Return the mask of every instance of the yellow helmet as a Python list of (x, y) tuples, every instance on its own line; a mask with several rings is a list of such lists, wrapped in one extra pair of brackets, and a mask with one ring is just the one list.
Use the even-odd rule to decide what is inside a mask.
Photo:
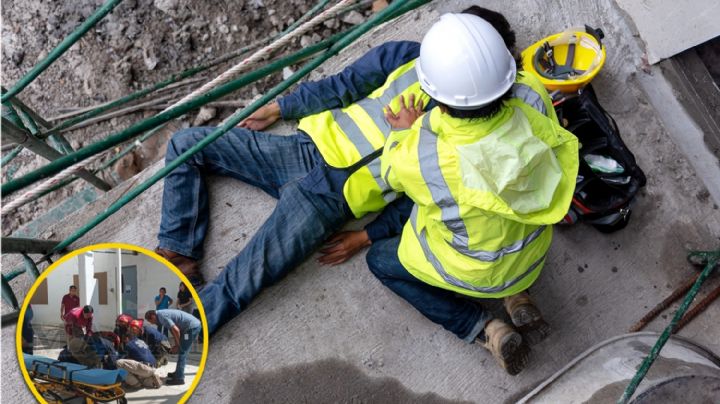
[(599, 29), (594, 29), (586, 26), (584, 31), (577, 29), (572, 29), (546, 37), (530, 46), (522, 52), (523, 69), (537, 76), (548, 90), (552, 91), (557, 90), (564, 92), (574, 92), (581, 88), (591, 81), (601, 69), (605, 61), (606, 53), (601, 41), (605, 34)]

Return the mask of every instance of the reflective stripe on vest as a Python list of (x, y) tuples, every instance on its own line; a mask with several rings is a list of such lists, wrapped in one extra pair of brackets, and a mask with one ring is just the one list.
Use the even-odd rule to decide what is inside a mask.
[[(418, 81), (415, 69), (411, 68), (391, 82), (379, 97), (373, 98), (364, 98), (356, 103), (370, 117), (381, 132), (386, 136), (393, 130), (385, 117), (384, 109), (394, 98), (398, 96), (409, 87)], [(331, 113), (335, 121), (348, 138), (355, 146), (362, 158), (376, 151), (360, 128), (350, 115), (340, 109), (333, 109)], [(381, 163), (379, 158), (374, 158), (367, 166), (382, 192), (384, 201), (390, 202), (396, 199), (397, 195), (381, 176)]]
[(420, 164), (421, 175), (431, 194), (433, 201), (441, 210), (441, 220), (454, 236), (450, 245), (461, 254), (485, 262), (493, 262), (501, 258), (505, 255), (518, 252), (541, 235), (547, 226), (540, 226), (524, 238), (495, 251), (473, 250), (469, 249), (469, 235), (464, 222), (460, 215), (458, 204), (451, 193), (441, 170), (437, 150), (437, 137), (430, 129), (430, 114), (426, 113), (420, 131), (418, 150), (418, 157)]
[(475, 286), (454, 277), (447, 272), (429, 247), (426, 236), (425, 231), (418, 233), (417, 228), (417, 205), (414, 205), (412, 210), (410, 219), (413, 230), (419, 242), (427, 260), (429, 261), (443, 280), (449, 284), (466, 290), (483, 293), (498, 293), (503, 291), (519, 282), (534, 271), (544, 261), (546, 254), (541, 257), (530, 265), (528, 269), (517, 277), (505, 282), (501, 285), (492, 287), (481, 287)]
[(537, 93), (533, 88), (528, 85), (516, 82), (512, 87), (512, 97), (519, 99), (525, 103), (529, 105), (541, 113), (547, 116), (547, 111), (546, 106), (540, 94)]

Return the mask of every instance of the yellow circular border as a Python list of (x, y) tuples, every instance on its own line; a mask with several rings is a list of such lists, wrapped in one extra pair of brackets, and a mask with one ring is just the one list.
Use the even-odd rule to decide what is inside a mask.
[(196, 291), (187, 278), (179, 269), (164, 258), (152, 251), (138, 246), (124, 243), (101, 243), (88, 246), (78, 249), (66, 254), (43, 271), (27, 293), (21, 307), (16, 330), (16, 351), (19, 363), (25, 382), (37, 400), (42, 403), (47, 404), (47, 403), (37, 390), (26, 368), (23, 357), (21, 332), (25, 314), (31, 296), (33, 296), (42, 281), (46, 279), (48, 275), (62, 263), (76, 256), (86, 252), (98, 249), (111, 248), (117, 248), (139, 252), (151, 257), (163, 264), (180, 278), (189, 288), (199, 310), (203, 327), (203, 349), (197, 375), (195, 377), (190, 387), (178, 402), (180, 404), (185, 403), (189, 398), (201, 379), (203, 374), (207, 357), (209, 341), (207, 322), (203, 305)]

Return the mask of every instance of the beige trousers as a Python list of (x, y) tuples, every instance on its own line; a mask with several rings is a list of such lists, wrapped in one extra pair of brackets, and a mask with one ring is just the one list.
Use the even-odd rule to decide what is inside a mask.
[(118, 359), (116, 365), (119, 369), (123, 369), (127, 371), (128, 375), (124, 383), (130, 387), (137, 388), (141, 387), (148, 388), (159, 388), (161, 385), (161, 380), (156, 374), (154, 368), (151, 367), (143, 363), (129, 359)]

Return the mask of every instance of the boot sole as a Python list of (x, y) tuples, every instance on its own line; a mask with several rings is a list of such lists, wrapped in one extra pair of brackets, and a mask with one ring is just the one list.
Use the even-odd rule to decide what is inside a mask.
[(523, 341), (522, 337), (518, 332), (514, 332), (504, 337), (501, 342), (500, 351), (500, 358), (502, 366), (507, 372), (509, 374), (514, 376), (521, 372), (527, 365), (529, 356), (529, 348)]
[(548, 323), (544, 321), (541, 314), (537, 308), (531, 305), (523, 305), (515, 310), (511, 315), (511, 319), (517, 330), (521, 333), (524, 340), (530, 345), (535, 345), (544, 340), (551, 333), (551, 328)]

